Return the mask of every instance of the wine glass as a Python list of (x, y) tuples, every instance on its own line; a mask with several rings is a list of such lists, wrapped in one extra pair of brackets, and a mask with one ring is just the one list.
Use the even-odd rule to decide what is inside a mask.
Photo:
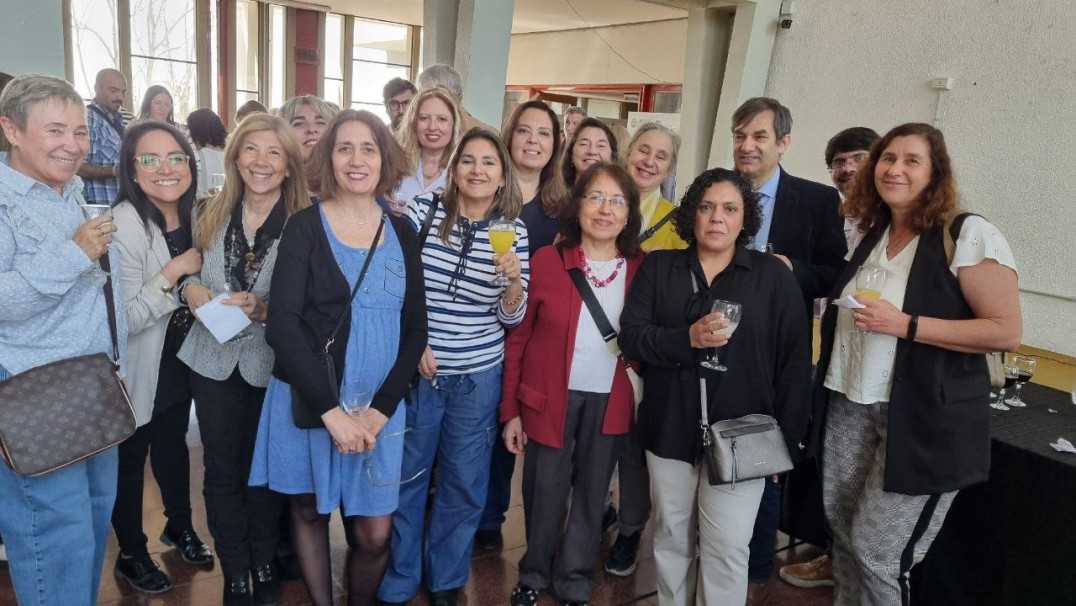
[(1016, 380), (1016, 392), (1013, 397), (1007, 400), (1006, 404), (1010, 406), (1019, 408), (1026, 407), (1026, 403), (1021, 398), (1020, 392), (1023, 384), (1029, 382), (1034, 373), (1036, 365), (1036, 361), (1034, 357), (1018, 355), (1012, 357), (1012, 364), (1016, 369), (1017, 373)]
[[(223, 293), (216, 293), (217, 295), (222, 294), (226, 294), (230, 296), (248, 293), (238, 279), (231, 275), (226, 277), (227, 285)], [(254, 337), (250, 330), (250, 325), (248, 325), (226, 342), (232, 343), (246, 341)]]
[[(741, 304), (722, 300), (715, 300), (712, 305), (710, 313), (720, 313), (724, 319), (728, 320), (728, 326), (712, 332), (713, 334), (726, 335), (731, 335), (736, 329), (740, 321), (742, 309)], [(728, 369), (719, 362), (716, 347), (714, 353), (708, 358), (699, 363), (702, 367), (719, 371), (725, 371)]]
[[(514, 221), (496, 220), (490, 222), (488, 229), (490, 243), (496, 255), (502, 256), (510, 252), (514, 243), (516, 234), (516, 229)], [(495, 286), (507, 286), (510, 282), (504, 275), (498, 272), (497, 276), (488, 283)]]
[(1005, 404), (1005, 398), (1006, 390), (1014, 385), (1016, 382), (1018, 374), (1017, 367), (1010, 361), (1003, 364), (1004, 376), (1004, 383), (996, 400), (990, 401), (990, 406), (998, 410), (1006, 411), (1011, 409)]
[[(82, 204), (82, 211), (87, 221), (92, 220), (104, 215), (111, 214), (111, 206), (99, 204)], [(88, 274), (95, 277), (106, 277), (110, 275), (101, 268), (100, 261), (94, 261), (93, 268)]]
[[(856, 296), (867, 298), (874, 300), (880, 299), (887, 280), (887, 274), (884, 268), (873, 266), (862, 266), (857, 270), (856, 283)], [(873, 334), (869, 331), (860, 329), (853, 326), (853, 329), (860, 334)]]
[(225, 182), (226, 175), (223, 173), (213, 173), (210, 177), (207, 191), (208, 195), (215, 195), (222, 190)]
[[(343, 411), (350, 416), (359, 418), (363, 416), (371, 405), (374, 392), (364, 386), (364, 382), (356, 381), (346, 381), (343, 387), (340, 400), (340, 406)], [(424, 468), (409, 478), (398, 480), (385, 480), (368, 449), (361, 453), (363, 466), (372, 484), (376, 487), (384, 487), (400, 485), (414, 481), (424, 473)], [(377, 436), (378, 441), (390, 438), (400, 437), (409, 432), (409, 427), (397, 432), (382, 433)]]

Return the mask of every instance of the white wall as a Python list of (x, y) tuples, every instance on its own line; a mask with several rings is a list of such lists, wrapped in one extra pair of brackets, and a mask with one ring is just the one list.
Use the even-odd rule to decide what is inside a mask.
[[(1025, 344), (1076, 356), (1076, 166), (1072, 149), (1076, 138), (1076, 33), (1071, 24), (1072, 10), (1067, 0), (1038, 0), (1034, 2), (968, 2), (964, 0), (816, 0), (798, 3), (793, 28), (777, 35), (766, 92), (789, 106), (794, 117), (793, 142), (783, 164), (793, 174), (828, 182), (822, 157), (827, 138), (845, 127), (864, 125), (882, 132), (907, 121), (934, 121), (936, 110), (949, 146), (966, 206), (997, 224), (1013, 247), (1021, 276)], [(929, 88), (929, 79), (943, 76), (955, 77), (955, 88), (940, 95)]]
[[(665, 82), (679, 84), (683, 81), (685, 44), (687, 19), (582, 30), (512, 35), (510, 48), (507, 81), (507, 85), (606, 84), (644, 83), (649, 84)], [(596, 32), (629, 61), (617, 56), (598, 36)]]
[(15, 76), (32, 73), (42, 73), (64, 78), (65, 74), (64, 41), (62, 19), (62, 4), (60, 0), (37, 1), (19, 0), (0, 0), (0, 15), (5, 16), (4, 32), (0, 37), (0, 70)]

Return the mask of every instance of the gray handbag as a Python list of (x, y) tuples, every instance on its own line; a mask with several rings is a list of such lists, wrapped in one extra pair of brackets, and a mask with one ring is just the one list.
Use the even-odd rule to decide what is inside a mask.
[(707, 406), (707, 394), (704, 376), (700, 377), (701, 411), (700, 425), (703, 436), (703, 445), (708, 471), (708, 480), (711, 485), (731, 484), (734, 489), (736, 482), (768, 477), (788, 471), (793, 467), (782, 432), (775, 419), (769, 415), (755, 414), (709, 424)]

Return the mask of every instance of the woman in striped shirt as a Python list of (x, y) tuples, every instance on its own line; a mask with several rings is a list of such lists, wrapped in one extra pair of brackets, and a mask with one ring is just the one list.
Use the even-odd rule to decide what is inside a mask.
[[(505, 330), (518, 324), (526, 312), (526, 287), (529, 273), (527, 230), (518, 215), (522, 201), (507, 151), (494, 134), (475, 128), (465, 135), (449, 162), (445, 196), (422, 195), (408, 202), (406, 213), (424, 241), (423, 254), (429, 325), (429, 345), (418, 366), (421, 379), (407, 410), (407, 427), (402, 477), (412, 477), (431, 467), (436, 453), (440, 475), (430, 517), (424, 557), (422, 543), (429, 474), (401, 486), (398, 509), (395, 515), (390, 564), (379, 592), (380, 601), (400, 604), (413, 598), (424, 575), (435, 605), (455, 605), (459, 588), (467, 582), (474, 536), (486, 499), (492, 443), (497, 437), (496, 413), (500, 397)], [(489, 223), (498, 219), (514, 222), (516, 233), (514, 251), (496, 257), (489, 241)], [(498, 272), (508, 278), (508, 286), (491, 286), (490, 281)]]

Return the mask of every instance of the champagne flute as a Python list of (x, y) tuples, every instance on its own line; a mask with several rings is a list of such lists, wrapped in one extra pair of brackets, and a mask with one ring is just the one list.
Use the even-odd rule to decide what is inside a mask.
[[(514, 221), (497, 220), (489, 222), (488, 233), (491, 246), (497, 256), (502, 256), (510, 252), (514, 243), (516, 234)], [(509, 280), (503, 274), (498, 272), (497, 276), (488, 283), (495, 286), (505, 286), (509, 285)]]
[[(867, 298), (874, 300), (880, 300), (884, 288), (887, 280), (887, 274), (884, 268), (873, 266), (862, 266), (857, 270), (856, 283), (856, 296)], [(854, 331), (861, 334), (873, 334), (869, 331), (860, 329), (853, 326)]]
[(1016, 381), (1016, 393), (1005, 403), (1011, 407), (1015, 407), (1019, 408), (1026, 407), (1026, 403), (1021, 398), (1020, 392), (1023, 384), (1029, 382), (1033, 375), (1036, 367), (1036, 361), (1033, 357), (1027, 356), (1017, 355), (1012, 358), (1012, 364), (1015, 368), (1017, 372)]
[(990, 406), (998, 410), (1005, 411), (1010, 410), (1009, 406), (1004, 402), (1007, 389), (1011, 387), (1016, 383), (1018, 376), (1018, 371), (1016, 366), (1010, 361), (1003, 365), (1004, 375), (1004, 383), (996, 400), (990, 401)]
[[(111, 214), (111, 206), (98, 204), (82, 204), (82, 211), (87, 221), (92, 220), (104, 215)], [(100, 261), (94, 261), (93, 268), (88, 274), (95, 277), (106, 277), (110, 275), (101, 268)]]
[[(713, 334), (726, 335), (730, 335), (736, 330), (741, 318), (742, 309), (741, 304), (722, 300), (715, 300), (712, 305), (711, 309), (711, 313), (720, 313), (724, 319), (727, 319), (729, 323), (726, 327), (713, 331)], [(703, 360), (700, 364), (702, 367), (719, 371), (725, 371), (728, 369), (718, 361), (717, 347), (714, 352), (709, 358)]]

